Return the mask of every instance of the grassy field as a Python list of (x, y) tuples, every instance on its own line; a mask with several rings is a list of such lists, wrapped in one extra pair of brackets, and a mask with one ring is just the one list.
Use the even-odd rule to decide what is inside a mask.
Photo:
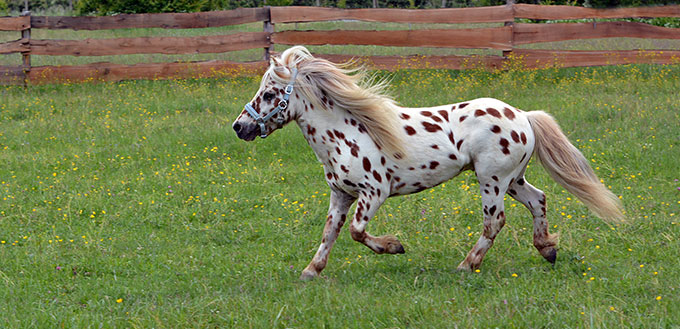
[(212, 80), (149, 81), (0, 88), (0, 328), (102, 327), (163, 328), (235, 327), (240, 328), (427, 328), (431, 327), (584, 328), (671, 328), (680, 326), (680, 148), (680, 96), (680, 66), (640, 66), (500, 72), (419, 70), (390, 73), (393, 95), (405, 106), (424, 106), (456, 102), (477, 97), (495, 97), (525, 110), (544, 110), (554, 114), (574, 144), (591, 160), (596, 172), (624, 202), (628, 223), (611, 226), (595, 217), (532, 162), (526, 178), (547, 193), (550, 229), (561, 234), (557, 264), (546, 263), (532, 245), (532, 223), (528, 211), (509, 198), (506, 202), (508, 221), (478, 273), (461, 273), (454, 270), (481, 233), (483, 221), (475, 174), (467, 172), (432, 190), (388, 200), (367, 228), (373, 234), (394, 234), (405, 244), (406, 255), (376, 255), (352, 240), (346, 228), (338, 239), (322, 278), (304, 284), (297, 279), (320, 243), (329, 198), (322, 169), (294, 124), (263, 140), (248, 143), (238, 140), (229, 125), (257, 89), (259, 77)]

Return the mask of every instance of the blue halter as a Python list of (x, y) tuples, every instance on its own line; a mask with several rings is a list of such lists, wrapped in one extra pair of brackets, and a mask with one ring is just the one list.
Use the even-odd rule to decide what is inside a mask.
[[(286, 109), (288, 106), (288, 101), (293, 91), (294, 84), (297, 74), (297, 69), (293, 67), (292, 72), (292, 76), (291, 80), (284, 90), (284, 94), (283, 99), (279, 101), (278, 106), (271, 112), (264, 117), (261, 117), (259, 113), (256, 112), (250, 103), (245, 105), (245, 109), (258, 124), (261, 132), (260, 137), (265, 138), (268, 136), (266, 132), (265, 123), (282, 110)], [(283, 124), (284, 118), (280, 117), (276, 121), (279, 126)]]

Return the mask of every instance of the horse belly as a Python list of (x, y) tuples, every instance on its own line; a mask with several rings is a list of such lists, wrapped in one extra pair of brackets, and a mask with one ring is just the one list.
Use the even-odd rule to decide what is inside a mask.
[(449, 180), (458, 175), (464, 168), (464, 162), (460, 161), (453, 161), (449, 159), (441, 159), (437, 157), (426, 157), (427, 161), (418, 166), (412, 166), (405, 168), (401, 175), (395, 174), (395, 178), (398, 177), (399, 181), (392, 180), (390, 194), (392, 195), (403, 195), (415, 193), (436, 186)]

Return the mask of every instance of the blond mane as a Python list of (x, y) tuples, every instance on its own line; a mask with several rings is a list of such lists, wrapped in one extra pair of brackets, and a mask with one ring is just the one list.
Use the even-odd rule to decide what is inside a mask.
[(329, 99), (338, 107), (351, 113), (358, 121), (364, 125), (369, 135), (384, 154), (396, 159), (404, 158), (407, 154), (404, 147), (401, 127), (395, 110), (396, 102), (386, 93), (387, 85), (384, 81), (377, 81), (369, 76), (365, 68), (348, 68), (353, 63), (335, 64), (325, 59), (313, 57), (305, 47), (297, 46), (284, 51), (279, 59), (275, 58), (273, 64), (265, 75), (265, 80), (268, 75), (283, 84), (287, 83), (291, 74), (289, 68), (297, 67), (298, 71), (295, 87), (304, 97), (318, 108), (324, 108), (322, 99)]

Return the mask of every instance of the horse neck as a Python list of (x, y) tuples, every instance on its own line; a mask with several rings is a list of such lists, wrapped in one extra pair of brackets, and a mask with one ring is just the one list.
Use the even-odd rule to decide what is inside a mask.
[(315, 107), (314, 109), (310, 109), (303, 111), (297, 116), (296, 121), (309, 145), (313, 148), (319, 159), (325, 158), (327, 154), (324, 150), (333, 146), (329, 143), (322, 143), (323, 139), (327, 137), (327, 131), (340, 130), (345, 130), (341, 128), (346, 125), (346, 119), (348, 123), (352, 117), (350, 113), (344, 110), (335, 107), (331, 107), (326, 109)]

